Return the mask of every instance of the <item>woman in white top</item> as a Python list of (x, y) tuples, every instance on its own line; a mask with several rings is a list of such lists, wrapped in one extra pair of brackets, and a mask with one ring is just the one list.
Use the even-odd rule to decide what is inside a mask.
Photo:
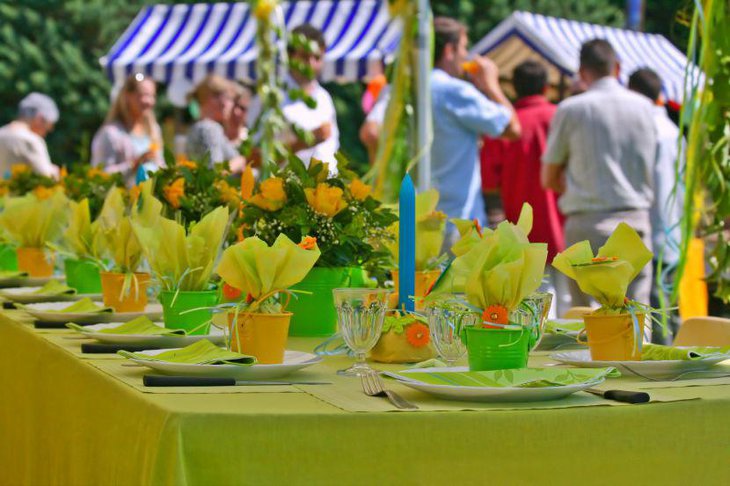
[(127, 185), (131, 187), (136, 183), (137, 172), (141, 166), (146, 172), (152, 172), (164, 166), (164, 160), (162, 156), (162, 140), (161, 131), (154, 114), (154, 109), (156, 102), (156, 86), (153, 80), (138, 72), (127, 79), (107, 114), (104, 125), (98, 130), (92, 142), (91, 166), (102, 166), (105, 171), (112, 173), (122, 173)]

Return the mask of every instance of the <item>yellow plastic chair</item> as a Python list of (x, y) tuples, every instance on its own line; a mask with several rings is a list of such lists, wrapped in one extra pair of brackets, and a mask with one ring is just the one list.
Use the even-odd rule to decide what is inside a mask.
[(694, 317), (683, 321), (674, 340), (674, 345), (681, 346), (730, 346), (730, 319), (715, 317)]
[(577, 306), (569, 308), (563, 315), (562, 318), (567, 319), (581, 319), (585, 315), (591, 313), (594, 309), (590, 307), (586, 306)]

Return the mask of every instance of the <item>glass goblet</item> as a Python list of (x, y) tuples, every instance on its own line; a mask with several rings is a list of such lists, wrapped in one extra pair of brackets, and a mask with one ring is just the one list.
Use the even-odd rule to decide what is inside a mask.
[(552, 303), (553, 295), (547, 292), (536, 292), (526, 297), (523, 301), (522, 310), (528, 313), (530, 317), (532, 332), (530, 343), (530, 349), (534, 349), (540, 342), (544, 333), (544, 329)]
[(354, 288), (333, 289), (334, 304), (337, 312), (339, 329), (346, 344), (356, 354), (356, 361), (353, 366), (345, 370), (338, 371), (338, 374), (349, 376), (359, 376), (374, 372), (366, 362), (366, 355), (373, 348), (380, 338), (388, 302), (388, 296), (393, 291), (386, 289)]
[(428, 317), (429, 327), (433, 343), (435, 348), (442, 360), (446, 362), (448, 367), (452, 367), (456, 361), (464, 356), (467, 350), (465, 345), (461, 339), (461, 332), (465, 327), (476, 326), (480, 320), (479, 316), (475, 312), (459, 309), (454, 309), (435, 306), (428, 309)]

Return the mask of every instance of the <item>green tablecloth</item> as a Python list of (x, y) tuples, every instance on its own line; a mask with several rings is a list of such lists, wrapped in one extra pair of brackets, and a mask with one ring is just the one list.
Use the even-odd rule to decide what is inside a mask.
[[(0, 484), (189, 484), (193, 485), (266, 484), (413, 484), (607, 483), (676, 484), (683, 483), (726, 484), (730, 479), (730, 412), (730, 385), (652, 389), (669, 397), (699, 399), (633, 406), (590, 406), (563, 408), (460, 411), (380, 412), (348, 412), (308, 393), (306, 387), (243, 393), (191, 393), (143, 393), (134, 383), (144, 370), (120, 366), (108, 357), (81, 357), (73, 352), (74, 340), (59, 340), (56, 334), (38, 334), (33, 328), (0, 314), (0, 423), (3, 445), (0, 449)], [(333, 357), (305, 376), (329, 376), (347, 360)], [(291, 340), (292, 347), (311, 348), (317, 341)], [(618, 379), (615, 387), (636, 386), (636, 380)]]

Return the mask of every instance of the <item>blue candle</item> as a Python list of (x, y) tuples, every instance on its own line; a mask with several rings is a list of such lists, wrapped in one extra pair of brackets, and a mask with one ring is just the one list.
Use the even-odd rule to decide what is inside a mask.
[(410, 175), (406, 174), (401, 185), (399, 197), (399, 306), (402, 310), (403, 306), (408, 311), (414, 311), (414, 302), (410, 297), (415, 295), (415, 189)]

